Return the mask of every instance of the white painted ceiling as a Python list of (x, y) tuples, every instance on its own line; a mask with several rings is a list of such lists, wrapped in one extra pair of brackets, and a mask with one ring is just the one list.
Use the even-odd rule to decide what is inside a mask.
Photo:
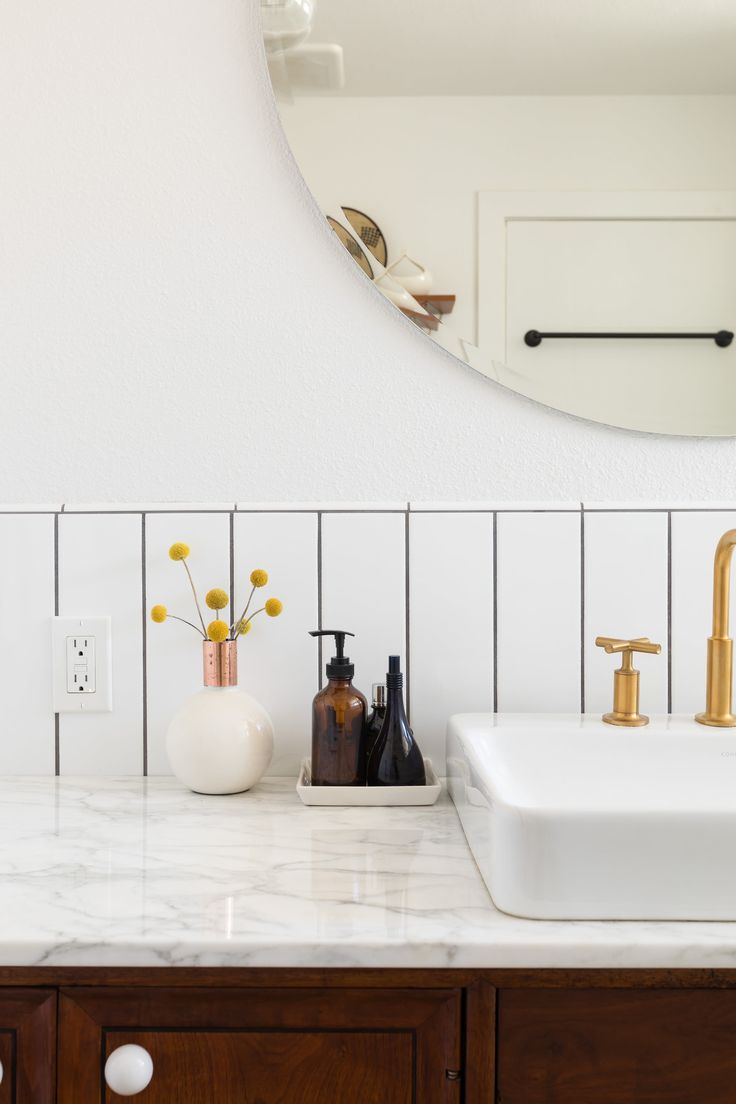
[(736, 93), (736, 0), (316, 0), (316, 15), (310, 43), (337, 42), (343, 46), (346, 78), (343, 94), (362, 96), (398, 95), (651, 94)]

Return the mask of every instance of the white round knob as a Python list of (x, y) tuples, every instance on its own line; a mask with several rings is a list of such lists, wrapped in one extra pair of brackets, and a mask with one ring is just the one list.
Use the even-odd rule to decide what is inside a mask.
[(115, 1049), (109, 1056), (105, 1065), (105, 1080), (108, 1087), (120, 1096), (131, 1096), (141, 1092), (147, 1087), (153, 1077), (153, 1062), (150, 1054), (143, 1047), (133, 1044), (126, 1044)]

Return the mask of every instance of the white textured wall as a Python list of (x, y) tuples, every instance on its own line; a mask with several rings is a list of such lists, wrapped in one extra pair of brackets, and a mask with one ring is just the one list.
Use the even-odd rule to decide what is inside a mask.
[(0, 361), (0, 498), (5, 500), (296, 499), (732, 498), (736, 472), (736, 446), (733, 442), (652, 439), (574, 421), (503, 391), (440, 353), (368, 290), (347, 256), (341, 256), (302, 183), (280, 131), (261, 55), (255, 0), (5, 0), (0, 41), (0, 140), (3, 152), (0, 212)]

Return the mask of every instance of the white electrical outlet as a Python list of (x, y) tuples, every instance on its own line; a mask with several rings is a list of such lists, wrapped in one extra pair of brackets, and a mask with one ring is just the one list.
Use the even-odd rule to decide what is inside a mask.
[(111, 617), (86, 618), (56, 617), (52, 623), (53, 659), (53, 706), (55, 712), (110, 712), (112, 707)]
[(96, 693), (96, 636), (81, 632), (66, 637), (66, 680), (68, 693)]

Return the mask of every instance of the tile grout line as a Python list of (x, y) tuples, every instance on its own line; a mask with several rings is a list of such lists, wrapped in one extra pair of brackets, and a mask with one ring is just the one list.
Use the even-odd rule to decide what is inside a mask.
[(405, 664), (406, 706), (407, 719), (411, 725), (411, 651), (410, 628), (410, 522), (408, 504), (405, 516), (404, 552), (405, 560), (405, 638), (406, 660)]
[(141, 644), (142, 652), (142, 739), (143, 777), (148, 776), (148, 683), (147, 660), (147, 581), (146, 558), (146, 514), (142, 511), (141, 516), (141, 582), (142, 604), (142, 640)]
[[(317, 624), (318, 630), (322, 630), (323, 624), (323, 616), (322, 612), (323, 602), (322, 571), (322, 512), (318, 510), (317, 515)], [(322, 682), (323, 652), (322, 637), (318, 637), (317, 662), (317, 690), (321, 690)]]
[[(59, 617), (59, 513), (54, 515), (53, 545), (54, 567), (54, 616)], [(57, 778), (60, 774), (60, 713), (54, 712), (54, 773)]]
[(585, 512), (584, 503), (580, 502), (580, 509), (580, 708), (581, 714), (585, 714), (585, 631), (586, 627), (585, 614)]
[(492, 619), (493, 655), (492, 660), (492, 681), (493, 709), (494, 713), (498, 713), (498, 573), (498, 515), (494, 510), (492, 517), (492, 551), (493, 555), (492, 576), (492, 600), (493, 604)]
[(668, 510), (667, 519), (667, 713), (672, 714), (672, 514)]
[(235, 555), (234, 510), (229, 513), (229, 589), (230, 607), (231, 615), (230, 620), (234, 623), (235, 615)]

